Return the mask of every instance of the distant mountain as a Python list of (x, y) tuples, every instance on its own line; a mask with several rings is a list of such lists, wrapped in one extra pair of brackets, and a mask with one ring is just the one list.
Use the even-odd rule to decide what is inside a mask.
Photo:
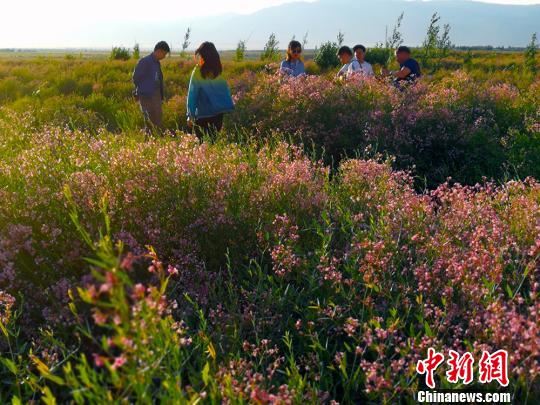
[(223, 46), (234, 47), (237, 40), (251, 36), (249, 46), (253, 48), (259, 48), (263, 46), (269, 34), (275, 31), (283, 46), (294, 34), (298, 38), (302, 38), (305, 32), (309, 32), (309, 45), (314, 46), (326, 40), (335, 38), (339, 30), (344, 31), (347, 44), (361, 42), (371, 45), (384, 40), (386, 26), (391, 29), (402, 10), (405, 14), (402, 26), (405, 42), (412, 45), (419, 45), (423, 40), (431, 15), (437, 11), (442, 17), (441, 23), (448, 23), (452, 26), (451, 37), (455, 44), (464, 45), (524, 46), (529, 40), (533, 32), (540, 32), (540, 5), (525, 6), (492, 4), (459, 0), (410, 1), (398, 0), (321, 0), (313, 3), (291, 3), (262, 10), (252, 15), (230, 17), (211, 28), (193, 26), (194, 35), (198, 40), (204, 37), (213, 38)]
[[(540, 5), (505, 5), (476, 2), (465, 0), (321, 0), (314, 2), (289, 3), (265, 9), (249, 15), (229, 15), (192, 19), (168, 17), (169, 21), (161, 24), (109, 23), (95, 27), (87, 26), (69, 36), (70, 46), (85, 46), (95, 44), (110, 46), (111, 37), (117, 39), (114, 45), (123, 44), (130, 47), (136, 40), (146, 47), (163, 38), (171, 42), (177, 50), (188, 25), (192, 27), (192, 47), (204, 40), (211, 40), (221, 49), (234, 49), (239, 39), (248, 40), (248, 49), (261, 49), (272, 31), (276, 34), (282, 48), (295, 35), (299, 40), (309, 31), (308, 46), (312, 48), (327, 40), (335, 38), (340, 29), (344, 34), (347, 44), (363, 43), (369, 46), (384, 40), (386, 26), (390, 31), (401, 11), (405, 13), (402, 27), (405, 43), (414, 46), (422, 43), (432, 13), (437, 12), (442, 16), (441, 24), (449, 23), (451, 27), (451, 39), (455, 45), (526, 46), (533, 32), (540, 32)], [(89, 44), (88, 32), (97, 32), (92, 37)]]

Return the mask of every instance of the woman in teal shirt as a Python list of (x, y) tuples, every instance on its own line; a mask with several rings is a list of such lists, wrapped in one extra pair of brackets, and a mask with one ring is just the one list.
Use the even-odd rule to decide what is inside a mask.
[(192, 132), (200, 138), (205, 134), (209, 133), (214, 134), (222, 130), (224, 114), (233, 110), (234, 106), (230, 91), (226, 81), (221, 75), (223, 70), (219, 54), (214, 44), (210, 42), (203, 42), (194, 54), (199, 57), (198, 65), (194, 68), (189, 85), (187, 104), (188, 125), (192, 128)]

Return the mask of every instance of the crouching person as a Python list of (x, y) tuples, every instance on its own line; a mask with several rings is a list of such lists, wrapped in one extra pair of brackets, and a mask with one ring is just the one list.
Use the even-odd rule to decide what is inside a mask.
[(223, 69), (219, 54), (214, 44), (210, 42), (204, 42), (197, 50), (195, 54), (198, 59), (197, 65), (194, 69), (191, 78), (189, 86), (187, 104), (187, 110), (188, 124), (192, 130), (192, 133), (196, 135), (201, 139), (206, 134), (213, 136), (222, 130), (224, 114), (230, 112), (234, 109), (234, 105), (228, 84), (222, 76)]
[(137, 64), (133, 74), (133, 82), (135, 86), (134, 95), (139, 102), (145, 121), (145, 127), (148, 134), (153, 130), (163, 131), (162, 112), (162, 104), (164, 97), (164, 92), (163, 75), (160, 62), (170, 53), (170, 47), (166, 42), (162, 41), (155, 45), (153, 53), (141, 59)]
[(353, 51), (347, 46), (342, 46), (338, 51), (337, 55), (339, 59), (342, 64), (342, 68), (338, 71), (337, 76), (338, 79), (347, 79), (354, 75), (357, 72), (361, 71), (361, 67), (357, 59), (353, 58)]
[(399, 63), (400, 69), (395, 71), (389, 71), (386, 69), (381, 70), (383, 75), (391, 77), (395, 84), (399, 86), (402, 83), (413, 83), (422, 76), (419, 63), (411, 57), (411, 50), (406, 46), (400, 46), (396, 51), (396, 61)]

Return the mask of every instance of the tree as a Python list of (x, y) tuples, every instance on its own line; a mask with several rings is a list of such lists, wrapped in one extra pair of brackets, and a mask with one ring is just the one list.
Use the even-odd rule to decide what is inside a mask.
[(337, 55), (339, 48), (338, 43), (329, 41), (324, 43), (323, 43), (316, 53), (314, 60), (317, 65), (323, 70), (325, 70), (339, 66), (340, 62)]
[(384, 43), (377, 43), (376, 46), (368, 49), (366, 55), (366, 61), (373, 65), (377, 65), (386, 66), (388, 65), (392, 56), (392, 50), (384, 47)]
[(272, 33), (269, 38), (266, 44), (265, 45), (263, 52), (261, 55), (261, 60), (264, 61), (275, 61), (280, 58), (279, 57), (279, 50), (278, 48), (279, 44), (274, 33)]
[(246, 41), (244, 40), (240, 40), (237, 45), (235, 56), (235, 61), (237, 62), (241, 62), (245, 59), (246, 45)]
[[(401, 27), (404, 16), (404, 11), (399, 16), (392, 30), (392, 34), (389, 38), (388, 33), (388, 29), (386, 29), (385, 38), (384, 49), (381, 44), (376, 46), (377, 51), (373, 51), (373, 57), (377, 56), (382, 65), (388, 65), (392, 60), (394, 52), (397, 48), (403, 44), (403, 36), (401, 32)], [(386, 54), (386, 58), (383, 58), (384, 54)]]
[(120, 47), (113, 47), (110, 55), (110, 59), (113, 60), (129, 60), (131, 56), (128, 48)]
[(400, 30), (404, 16), (404, 12), (402, 12), (398, 18), (394, 27), (393, 28), (391, 37), (388, 37), (388, 34), (385, 35), (385, 47), (392, 50), (396, 49), (403, 44), (403, 39), (402, 34)]
[(302, 49), (306, 49), (306, 47), (308, 43), (308, 36), (309, 32), (306, 32), (303, 38), (302, 43)]
[(525, 66), (528, 71), (534, 75), (538, 72), (538, 68), (536, 60), (538, 51), (537, 34), (533, 33), (531, 40), (527, 47), (525, 51)]
[(439, 34), (440, 28), (438, 24), (440, 17), (438, 13), (434, 13), (431, 18), (425, 38), (422, 45), (423, 50), (422, 57), (424, 65), (429, 66), (431, 63), (432, 59), (434, 59), (437, 48), (439, 38)]
[(140, 59), (140, 47), (138, 43), (134, 44), (133, 53), (132, 57), (137, 60)]
[(425, 66), (437, 67), (443, 58), (447, 56), (452, 45), (450, 39), (450, 30), (451, 28), (449, 24), (444, 25), (441, 33), (441, 27), (438, 25), (441, 18), (438, 13), (434, 13), (431, 18), (423, 44), (422, 59)]
[(181, 48), (181, 56), (184, 57), (186, 56), (186, 51), (190, 44), (191, 31), (191, 27), (188, 27), (184, 36), (184, 39)]
[(345, 36), (341, 30), (338, 32), (337, 39), (337, 43), (338, 47), (340, 47), (344, 44)]
[(450, 38), (450, 32), (451, 28), (449, 24), (445, 24), (443, 27), (443, 32), (441, 36), (438, 40), (438, 44), (437, 44), (439, 52), (441, 57), (445, 57), (448, 56), (449, 51), (452, 46), (452, 44)]

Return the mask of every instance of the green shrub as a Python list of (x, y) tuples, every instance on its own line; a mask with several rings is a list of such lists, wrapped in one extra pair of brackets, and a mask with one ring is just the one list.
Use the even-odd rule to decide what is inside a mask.
[(67, 77), (60, 79), (57, 83), (56, 87), (57, 87), (60, 94), (65, 95), (69, 95), (75, 93), (79, 85), (79, 84), (75, 79)]
[(339, 49), (338, 43), (328, 41), (322, 44), (318, 50), (316, 55), (314, 59), (315, 63), (324, 71), (333, 68), (338, 67), (340, 63), (337, 53)]
[(263, 51), (260, 57), (261, 61), (265, 61), (266, 62), (271, 61), (275, 61), (279, 60), (280, 56), (279, 47), (278, 49), (279, 44), (274, 33), (272, 33), (264, 47)]
[(110, 55), (110, 59), (113, 60), (122, 60), (126, 61), (130, 59), (131, 57), (130, 50), (126, 48), (122, 47), (113, 47)]
[(508, 139), (509, 157), (509, 166), (510, 175), (516, 175), (522, 178), (532, 176), (535, 178), (540, 178), (540, 131), (537, 127), (535, 131), (524, 131), (512, 130)]
[(0, 103), (4, 103), (8, 101), (13, 101), (17, 99), (17, 98), (21, 96), (21, 85), (17, 78), (13, 77), (9, 77), (0, 81)]
[(392, 55), (392, 50), (381, 47), (374, 47), (368, 49), (366, 55), (366, 61), (373, 65), (377, 65), (386, 66), (388, 62)]

